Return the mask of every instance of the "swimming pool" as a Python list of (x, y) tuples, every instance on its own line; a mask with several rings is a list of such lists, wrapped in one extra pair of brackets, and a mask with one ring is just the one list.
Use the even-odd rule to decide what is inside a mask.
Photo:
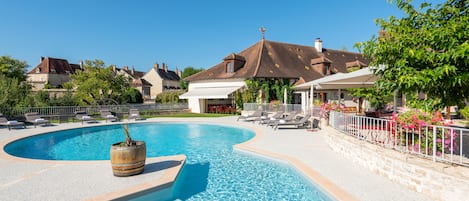
[[(130, 124), (129, 129), (133, 139), (147, 141), (147, 156), (151, 157), (183, 154), (187, 155), (187, 161), (174, 186), (173, 199), (190, 200), (295, 200), (331, 200), (325, 194), (321, 192), (294, 169), (285, 164), (269, 160), (262, 159), (251, 155), (233, 151), (233, 145), (249, 140), (255, 135), (251, 130), (219, 125), (172, 123), (168, 124), (152, 123), (144, 123), (142, 124)], [(61, 131), (25, 138), (11, 143), (5, 146), (5, 151), (12, 155), (29, 158), (55, 160), (109, 160), (109, 148), (111, 144), (124, 139), (124, 135), (120, 125), (106, 125), (108, 126), (91, 127)]]

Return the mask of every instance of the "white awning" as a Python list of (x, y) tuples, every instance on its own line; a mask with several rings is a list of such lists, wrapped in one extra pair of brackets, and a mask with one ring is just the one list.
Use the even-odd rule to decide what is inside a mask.
[(236, 86), (234, 87), (215, 87), (197, 88), (191, 89), (186, 93), (183, 94), (178, 97), (181, 99), (187, 99), (191, 98), (206, 99), (227, 99), (229, 95), (237, 90), (243, 86)]
[(373, 74), (372, 69), (369, 67), (352, 72), (348, 73), (339, 73), (321, 78), (316, 80), (312, 81), (296, 86), (295, 89), (300, 90), (308, 89), (312, 86), (317, 89), (336, 89), (359, 88), (364, 88), (373, 86), (376, 80), (377, 80), (377, 76)]

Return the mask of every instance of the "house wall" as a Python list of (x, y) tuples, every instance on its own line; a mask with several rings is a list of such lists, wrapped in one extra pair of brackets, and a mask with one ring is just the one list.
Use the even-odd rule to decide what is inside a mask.
[[(194, 89), (196, 88), (217, 87), (233, 87), (237, 86), (242, 87), (240, 86), (245, 86), (245, 84), (244, 80), (219, 80), (217, 81), (204, 81), (190, 82), (188, 88), (189, 91)], [(205, 111), (206, 103), (206, 99), (193, 98), (189, 98), (188, 101), (188, 106), (190, 110), (194, 113), (202, 113)]]
[(157, 94), (161, 93), (163, 90), (163, 81), (161, 77), (158, 74), (155, 68), (153, 68), (143, 76), (143, 79), (147, 80), (148, 82), (152, 84), (152, 86), (150, 89), (150, 95), (151, 99), (155, 99)]
[(174, 88), (179, 88), (179, 81), (169, 80), (163, 80), (163, 90), (165, 86), (169, 88), (169, 87)]
[(66, 82), (70, 81), (70, 76), (67, 74), (55, 74), (37, 73), (32, 73), (27, 75), (27, 81), (31, 83), (33, 86), (33, 90), (40, 90), (44, 89), (45, 86), (44, 86), (47, 81), (52, 86), (62, 85)]

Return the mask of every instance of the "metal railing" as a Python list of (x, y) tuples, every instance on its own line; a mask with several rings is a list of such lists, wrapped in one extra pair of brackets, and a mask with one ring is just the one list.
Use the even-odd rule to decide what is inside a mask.
[(331, 111), (329, 118), (330, 126), (343, 133), (354, 137), (359, 140), (362, 140), (404, 153), (411, 154), (437, 161), (450, 163), (469, 167), (469, 129), (449, 126), (422, 125), (415, 128), (405, 128), (390, 119), (373, 118)]
[(138, 104), (116, 105), (109, 105), (87, 106), (59, 106), (37, 107), (28, 107), (12, 108), (8, 108), (8, 111), (0, 111), (5, 115), (12, 117), (22, 117), (25, 113), (36, 112), (43, 116), (58, 115), (65, 116), (70, 115), (74, 115), (78, 111), (85, 111), (90, 114), (96, 114), (100, 112), (100, 110), (108, 110), (117, 113), (125, 113), (129, 111), (129, 109), (138, 109), (142, 112), (146, 112), (153, 113), (165, 111), (169, 112), (174, 111), (181, 111), (189, 108), (187, 103), (178, 103), (176, 104)]
[(281, 111), (290, 112), (294, 111), (298, 112), (302, 112), (302, 108), (301, 104), (277, 104), (261, 103), (263, 104), (255, 103), (244, 103), (243, 106), (243, 110), (246, 111), (254, 111), (259, 110), (267, 112), (272, 112)]

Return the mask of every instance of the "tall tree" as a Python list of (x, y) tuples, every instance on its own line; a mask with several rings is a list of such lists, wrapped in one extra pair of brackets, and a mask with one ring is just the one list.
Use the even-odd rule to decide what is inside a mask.
[(9, 115), (11, 111), (14, 107), (24, 106), (28, 106), (32, 103), (30, 93), (31, 95), (31, 86), (26, 81), (26, 77), (25, 70), (27, 66), (26, 62), (17, 60), (12, 58), (8, 56), (0, 56), (0, 111), (5, 115)]
[(0, 56), (0, 74), (1, 74), (9, 78), (17, 78), (19, 82), (27, 80), (26, 79), (26, 69), (28, 66), (26, 62), (14, 59), (9, 56)]
[(76, 87), (75, 94), (76, 99), (80, 101), (80, 104), (96, 105), (107, 104), (122, 103), (126, 101), (121, 98), (130, 87), (130, 79), (122, 75), (117, 75), (113, 73), (111, 65), (107, 68), (102, 60), (86, 60), (84, 66), (84, 70), (76, 72), (75, 74), (71, 76), (71, 83)]
[(405, 93), (414, 92), (421, 92), (426, 93), (428, 98), (433, 100), (431, 107), (437, 109), (447, 106), (462, 105), (469, 95), (469, 9), (469, 0), (451, 0), (433, 7), (428, 3), (422, 3), (418, 9), (413, 6), (410, 0), (395, 0), (397, 7), (407, 15), (399, 19), (392, 16), (387, 20), (383, 19), (377, 19), (377, 23), (383, 30), (379, 37), (375, 36), (368, 41), (357, 45), (371, 60), (371, 65), (377, 66), (384, 64), (385, 68), (380, 68), (376, 72), (381, 78), (378, 83), (379, 87), (385, 90), (399, 90)]
[(199, 72), (203, 71), (205, 69), (196, 69), (193, 67), (189, 67), (191, 66), (187, 67), (182, 71), (180, 82), (180, 87), (185, 90), (188, 88), (188, 83), (183, 80), (183, 79)]

